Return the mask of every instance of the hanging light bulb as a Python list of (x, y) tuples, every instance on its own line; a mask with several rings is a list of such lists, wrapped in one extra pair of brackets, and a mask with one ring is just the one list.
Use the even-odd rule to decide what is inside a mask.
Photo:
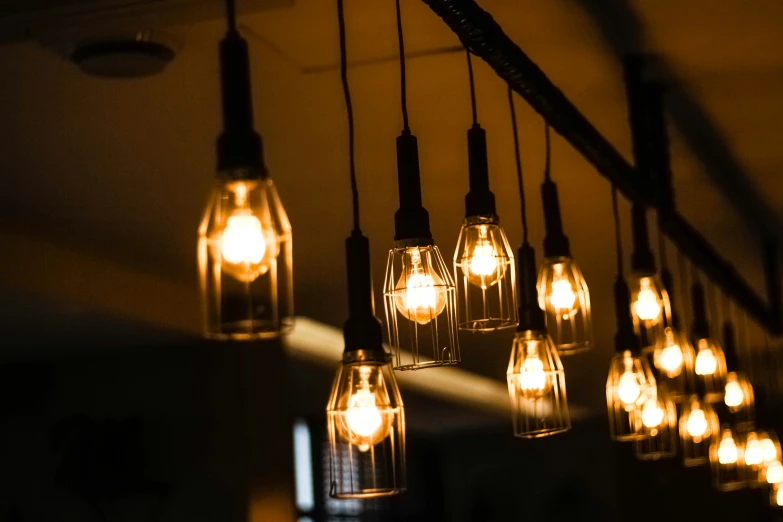
[(360, 230), (359, 196), (354, 157), (354, 125), (351, 98), (347, 75), (347, 59), (344, 8), (343, 0), (338, 0), (337, 6), (339, 27), (341, 76), (348, 116), (350, 175), (352, 189), (353, 232), (346, 242), (349, 316), (343, 327), (345, 346), (343, 357), (334, 380), (330, 397), (326, 407), (329, 444), (330, 481), (329, 494), (334, 499), (362, 499), (395, 495), (405, 490), (405, 415), (402, 401), (391, 364), (391, 356), (386, 353), (382, 341), (382, 326), (375, 316), (369, 242)]
[(685, 359), (683, 349), (680, 345), (679, 340), (675, 338), (674, 331), (670, 328), (666, 328), (665, 333), (665, 340), (663, 346), (657, 351), (655, 356), (656, 366), (662, 370), (668, 377), (677, 377), (683, 370)]
[(592, 326), (590, 296), (586, 282), (579, 267), (571, 256), (569, 241), (563, 230), (562, 221), (556, 184), (551, 180), (550, 171), (551, 151), (549, 125), (545, 126), (546, 153), (545, 180), (541, 187), (546, 231), (544, 242), (544, 260), (539, 269), (538, 282), (539, 304), (546, 314), (547, 325), (560, 355), (570, 355), (589, 349), (592, 345)]
[(726, 405), (732, 413), (736, 413), (746, 407), (752, 406), (753, 402), (753, 391), (751, 386), (747, 379), (743, 374), (736, 372), (731, 372), (727, 374), (724, 397), (724, 401)]
[(665, 411), (663, 406), (659, 404), (657, 398), (651, 398), (647, 400), (642, 408), (642, 421), (645, 427), (653, 431), (654, 432), (660, 426), (664, 419), (665, 415)]
[(758, 434), (759, 446), (761, 456), (761, 460), (763, 464), (767, 465), (772, 462), (779, 460), (781, 457), (781, 451), (779, 442), (774, 432), (772, 430), (767, 432), (761, 432)]
[(639, 280), (639, 287), (633, 299), (633, 310), (636, 317), (641, 321), (653, 324), (657, 324), (661, 317), (662, 308), (661, 303), (660, 293), (651, 277), (641, 277)]
[(695, 380), (699, 391), (703, 396), (705, 401), (711, 403), (722, 402), (724, 398), (726, 375), (726, 360), (722, 348), (710, 335), (710, 328), (707, 319), (704, 288), (697, 280), (692, 286), (693, 315), (694, 319), (691, 331), (695, 340), (694, 344), (696, 348), (695, 373)]
[(783, 485), (773, 485), (770, 490), (770, 502), (773, 507), (783, 507)]
[(547, 330), (545, 314), (539, 305), (539, 298), (536, 283), (536, 269), (535, 252), (527, 237), (527, 222), (524, 201), (524, 188), (519, 150), (518, 131), (512, 90), (509, 86), (508, 95), (515, 149), (516, 167), (522, 212), (523, 242), (517, 253), (518, 270), (517, 291), (519, 302), (519, 323), (513, 345), (507, 372), (507, 380), (511, 404), (514, 435), (523, 438), (537, 438), (564, 432), (571, 428), (565, 385), (565, 374), (558, 352)]
[(724, 426), (719, 437), (714, 440), (710, 449), (710, 458), (712, 470), (713, 482), (716, 488), (721, 491), (732, 491), (740, 489), (746, 486), (745, 466), (743, 460), (742, 442), (738, 438), (730, 427)]
[[(747, 429), (753, 425), (755, 418), (754, 407), (755, 403), (753, 387), (743, 372), (731, 371), (726, 375), (724, 391), (724, 402), (734, 417), (738, 429)], [(727, 370), (736, 370), (739, 366), (739, 362), (733, 324), (730, 318), (730, 309), (724, 314), (728, 319), (724, 322), (722, 330), (723, 334), (724, 352)]]
[(677, 449), (677, 414), (675, 405), (669, 396), (665, 385), (659, 385), (655, 396), (651, 396), (647, 399), (642, 407), (641, 414), (643, 429), (643, 436), (634, 442), (634, 452), (636, 457), (641, 460), (657, 460), (675, 456)]
[(695, 394), (685, 405), (680, 420), (680, 438), (684, 464), (688, 466), (695, 466), (707, 463), (710, 459), (710, 450), (713, 439), (718, 434), (719, 426), (717, 416), (709, 404), (700, 401)]
[(205, 336), (221, 340), (241, 340), (276, 337), (290, 330), (293, 325), (293, 301), (291, 231), (290, 223), (263, 162), (261, 138), (253, 129), (247, 44), (236, 30), (234, 0), (227, 0), (229, 30), (220, 47), (221, 75), (223, 94), (223, 132), (218, 141), (218, 182), (210, 197), (199, 228), (198, 256)]
[(766, 465), (764, 474), (766, 482), (771, 485), (779, 485), (783, 483), (783, 465), (779, 460), (774, 460)]
[(418, 247), (405, 248), (403, 254), (403, 270), (395, 288), (395, 306), (404, 317), (421, 325), (426, 325), (442, 313), (447, 303), (449, 291), (454, 287), (449, 287), (432, 267), (430, 258), (433, 252), (424, 249), (425, 256), (422, 260), (422, 249)]
[(469, 76), (473, 123), (468, 133), (468, 149), (470, 190), (465, 198), (465, 219), (461, 229), (453, 259), (456, 281), (463, 284), (458, 285), (459, 329), (475, 332), (485, 332), (517, 326), (517, 310), (515, 292), (515, 263), (514, 256), (496, 212), (495, 197), (489, 187), (486, 139), (486, 132), (478, 123), (472, 63), (470, 51), (466, 51)]
[(760, 466), (764, 461), (764, 454), (761, 443), (758, 438), (758, 435), (754, 432), (749, 432), (746, 436), (745, 457), (745, 461), (748, 466)]

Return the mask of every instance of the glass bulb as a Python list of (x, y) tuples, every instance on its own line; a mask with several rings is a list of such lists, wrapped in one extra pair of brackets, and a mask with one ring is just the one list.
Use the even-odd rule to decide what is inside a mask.
[(371, 366), (360, 366), (359, 371), (359, 382), (355, 389), (347, 391), (350, 395), (347, 401), (347, 406), (341, 423), (338, 424), (338, 431), (345, 440), (357, 446), (360, 451), (364, 452), (381, 441), (390, 434), (391, 418), (378, 407), (378, 397), (371, 387), (369, 380), (373, 370)]
[(551, 285), (551, 292), (550, 301), (553, 307), (557, 309), (558, 313), (562, 313), (568, 316), (574, 309), (574, 305), (576, 301), (576, 295), (573, 287), (569, 279), (564, 273), (564, 267), (562, 263), (558, 263), (553, 266), (553, 277)]
[(689, 415), (687, 420), (686, 429), (689, 434), (695, 441), (699, 441), (703, 438), (709, 435), (709, 428), (705, 413), (704, 411), (697, 406), (694, 406)]
[(738, 463), (739, 452), (736, 444), (729, 430), (726, 430), (719, 444), (717, 453), (719, 465), (734, 465)]
[(633, 407), (640, 398), (642, 391), (641, 385), (633, 367), (633, 358), (627, 355), (624, 359), (625, 369), (619, 380), (617, 390), (617, 396), (627, 409)]
[(775, 497), (777, 506), (783, 506), (783, 487), (778, 487), (777, 489), (776, 487), (776, 492)]
[(417, 247), (407, 249), (405, 256), (409, 258), (409, 263), (403, 263), (405, 269), (396, 286), (395, 305), (403, 316), (422, 325), (426, 325), (442, 313), (447, 303), (447, 290), (444, 282), (434, 271), (430, 270), (429, 265), (425, 268), (422, 263), (421, 255)]
[(652, 278), (648, 277), (644, 277), (640, 279), (640, 289), (633, 304), (635, 314), (640, 320), (649, 322), (656, 325), (661, 315), (661, 309), (656, 288)]
[(660, 406), (656, 398), (651, 398), (645, 402), (642, 411), (642, 421), (646, 428), (657, 428), (662, 423), (665, 414), (664, 410)]
[(710, 347), (709, 342), (705, 339), (700, 339), (698, 342), (698, 351), (695, 363), (695, 373), (698, 375), (712, 375), (718, 370), (718, 361), (714, 352)]
[(488, 235), (488, 226), (481, 223), (478, 227), (478, 237), (473, 245), (467, 245), (467, 257), (462, 264), (467, 267), (466, 274), (468, 281), (475, 286), (485, 289), (495, 284), (505, 275), (506, 263), (501, 253), (505, 251), (503, 245), (499, 244), (494, 236)]
[(772, 462), (777, 460), (778, 456), (778, 452), (777, 447), (774, 441), (766, 434), (762, 434), (760, 438), (759, 443), (761, 454), (761, 458), (764, 463)]
[(539, 347), (539, 340), (532, 339), (527, 341), (526, 357), (517, 374), (516, 379), (517, 387), (524, 398), (533, 400), (541, 398), (551, 391), (553, 385), (552, 378), (549, 373), (545, 371), (544, 363), (540, 358), (538, 353)]
[(671, 328), (665, 329), (665, 346), (659, 353), (657, 362), (659, 367), (671, 378), (675, 377), (681, 373), (683, 367), (684, 357), (683, 350), (677, 343)]
[(777, 460), (772, 460), (767, 466), (765, 473), (766, 480), (768, 484), (773, 484), (775, 485), (783, 483), (783, 464)]
[(726, 405), (731, 408), (736, 408), (742, 405), (744, 400), (744, 393), (740, 384), (734, 380), (726, 383), (724, 397)]
[(229, 204), (225, 207), (228, 216), (222, 229), (217, 231), (216, 237), (222, 260), (222, 269), (234, 278), (244, 282), (251, 282), (268, 271), (277, 254), (276, 249), (276, 234), (270, 225), (265, 227), (254, 210), (249, 206), (248, 193), (256, 187), (257, 181), (240, 181), (227, 184)]
[(755, 433), (749, 433), (746, 440), (745, 455), (745, 463), (749, 466), (755, 466), (760, 465), (763, 461), (763, 455), (762, 446)]

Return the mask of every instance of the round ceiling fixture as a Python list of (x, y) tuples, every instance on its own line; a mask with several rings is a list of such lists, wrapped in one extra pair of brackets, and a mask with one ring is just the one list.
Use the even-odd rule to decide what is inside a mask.
[(98, 39), (82, 42), (74, 46), (70, 54), (70, 59), (79, 66), (82, 71), (89, 75), (112, 78), (133, 78), (153, 75), (162, 72), (175, 56), (175, 49), (171, 43), (165, 42), (163, 38), (153, 37), (149, 32), (131, 35)]

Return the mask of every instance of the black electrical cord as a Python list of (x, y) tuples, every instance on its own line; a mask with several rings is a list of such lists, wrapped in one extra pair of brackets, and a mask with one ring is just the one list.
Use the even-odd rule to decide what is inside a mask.
[(622, 243), (620, 222), (618, 205), (617, 188), (613, 183), (612, 188), (612, 205), (614, 224), (616, 246), (617, 264), (617, 277), (622, 279), (624, 271)]
[(661, 264), (661, 270), (668, 270), (668, 263), (666, 247), (666, 242), (660, 227), (657, 227), (657, 236), (659, 252), (659, 256)]
[(523, 176), (520, 153), (519, 144), (518, 130), (515, 110), (513, 96), (513, 91), (509, 85), (508, 92), (508, 96), (512, 125), (514, 144), (518, 186), (520, 198), (522, 224), (523, 230), (523, 244), (528, 244), (528, 228), (526, 214), (526, 206), (523, 181)]
[(472, 119), (473, 125), (478, 125), (476, 94), (475, 89), (473, 68), (472, 64), (471, 55), (470, 51), (466, 48), (467, 61), (469, 78), (470, 91), (471, 101), (472, 115)]
[(340, 72), (348, 119), (349, 139), (349, 154), (350, 178), (352, 195), (353, 227), (354, 231), (360, 232), (359, 196), (356, 176), (355, 157), (355, 137), (354, 118), (350, 90), (347, 73), (347, 52), (344, 9), (344, 0), (337, 0), (338, 19), (340, 47)]
[(226, 0), (226, 15), (229, 32), (236, 32), (236, 13), (235, 0)]
[(405, 60), (404, 43), (400, 0), (396, 0), (396, 10), (397, 26), (399, 50), (400, 68), (401, 94), (401, 103), (403, 122), (403, 131), (410, 131), (408, 120), (408, 118), (406, 84), (406, 73)]
[(545, 121), (545, 167), (544, 172), (546, 181), (551, 181), (551, 151), (550, 132), (550, 128), (549, 124)]

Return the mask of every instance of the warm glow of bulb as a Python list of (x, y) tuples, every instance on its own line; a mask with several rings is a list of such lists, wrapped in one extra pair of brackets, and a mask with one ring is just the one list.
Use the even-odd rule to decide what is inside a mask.
[(776, 502), (778, 506), (783, 506), (783, 487), (780, 487), (776, 488)]
[(249, 212), (245, 213), (236, 213), (229, 218), (221, 238), (221, 252), (225, 261), (234, 264), (245, 264), (250, 265), (260, 263), (263, 258), (266, 248), (266, 244), (260, 220)]
[(713, 350), (709, 347), (707, 342), (703, 339), (699, 341), (699, 348), (695, 363), (695, 373), (698, 375), (712, 375), (718, 370), (718, 360)]
[(555, 278), (551, 285), (551, 292), (550, 303), (559, 311), (570, 311), (573, 307), (576, 300), (576, 295), (571, 284), (567, 278), (563, 277), (559, 279)]
[(633, 371), (626, 369), (619, 380), (617, 391), (617, 395), (621, 402), (628, 407), (634, 405), (640, 397), (642, 390), (636, 375)]
[(776, 461), (778, 457), (778, 453), (776, 444), (767, 436), (759, 440), (762, 461), (766, 463)]
[(727, 406), (731, 408), (736, 408), (742, 405), (744, 400), (744, 393), (740, 384), (735, 381), (731, 381), (726, 384), (724, 399)]
[(719, 465), (735, 465), (738, 461), (739, 454), (738, 449), (734, 440), (729, 434), (721, 440), (717, 452)]
[(633, 306), (634, 312), (640, 320), (652, 322), (653, 324), (657, 323), (661, 313), (661, 307), (658, 301), (658, 297), (650, 279), (645, 277), (640, 279), (640, 289)]
[(516, 377), (516, 382), (519, 392), (527, 399), (538, 399), (546, 395), (552, 389), (553, 385), (552, 379), (549, 373), (545, 371), (544, 363), (539, 357), (537, 352), (538, 348), (538, 341), (530, 340), (527, 349), (527, 355)]
[(468, 244), (467, 251), (467, 258), (462, 261), (466, 268), (465, 273), (468, 280), (471, 284), (485, 289), (497, 283), (505, 275), (505, 266), (501, 254), (503, 247), (497, 244), (495, 238), (488, 234), (488, 226), (481, 224), (478, 229), (478, 238), (472, 247)]
[(645, 427), (650, 428), (656, 428), (663, 422), (665, 411), (660, 406), (656, 398), (652, 398), (645, 402), (642, 411), (642, 421)]
[(390, 433), (390, 418), (378, 406), (376, 393), (371, 389), (369, 378), (372, 372), (370, 367), (363, 366), (359, 368), (360, 382), (347, 400), (347, 407), (343, 414), (343, 421), (342, 428), (338, 428), (345, 439), (356, 446), (363, 452), (382, 441)]
[(684, 358), (682, 350), (678, 344), (673, 344), (665, 347), (661, 350), (658, 361), (660, 368), (668, 374), (671, 377), (678, 375), (682, 368)]
[(772, 460), (767, 466), (765, 473), (766, 480), (768, 484), (775, 484), (775, 485), (783, 483), (783, 464), (777, 460)]
[(400, 313), (408, 319), (422, 325), (426, 325), (443, 312), (447, 302), (447, 291), (443, 282), (438, 275), (430, 270), (425, 270), (421, 261), (421, 255), (416, 247), (410, 250), (410, 266), (400, 278), (396, 287), (396, 293), (395, 304)]
[(691, 437), (697, 441), (699, 441), (708, 434), (708, 428), (709, 428), (705, 413), (704, 411), (697, 407), (695, 407), (689, 414), (686, 426), (686, 430)]
[(749, 435), (746, 442), (745, 453), (745, 465), (754, 466), (760, 465), (763, 461), (763, 456), (762, 445), (755, 435)]

